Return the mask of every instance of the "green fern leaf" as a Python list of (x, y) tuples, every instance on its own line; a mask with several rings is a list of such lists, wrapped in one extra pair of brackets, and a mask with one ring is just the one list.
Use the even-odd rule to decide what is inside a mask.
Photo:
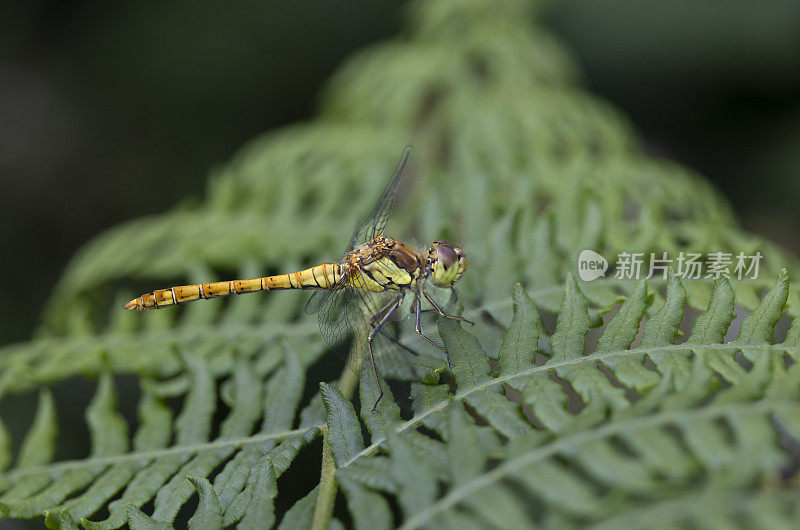
[[(617, 314), (606, 326), (598, 342), (597, 353), (601, 354), (630, 348), (638, 331), (640, 322), (645, 312), (647, 305), (647, 286), (643, 280), (627, 298)], [(638, 390), (648, 388), (657, 383), (658, 379), (655, 373), (645, 368), (642, 364), (642, 356), (618, 358), (612, 357), (604, 363), (613, 371), (622, 383)]]
[(577, 393), (588, 403), (598, 400), (614, 408), (625, 408), (627, 404), (622, 391), (614, 386), (595, 368), (572, 362), (583, 355), (586, 335), (589, 331), (591, 323), (588, 313), (588, 301), (578, 288), (574, 276), (568, 275), (565, 296), (560, 310), (555, 332), (550, 341), (552, 355), (550, 362), (560, 366), (555, 370), (559, 376), (571, 382)]
[(530, 297), (520, 284), (516, 284), (513, 291), (514, 317), (505, 335), (498, 354), (501, 376), (509, 376), (534, 367), (534, 353), (538, 348), (540, 322), (538, 313)]
[(352, 405), (346, 400), (339, 391), (324, 383), (321, 386), (322, 397), (327, 413), (328, 436), (331, 441), (331, 449), (338, 465), (348, 461), (363, 449), (363, 442), (357, 417)]
[[(128, 505), (127, 514), (128, 524), (132, 530), (172, 530), (172, 525), (157, 522), (145, 514), (132, 503)], [(84, 525), (88, 528), (95, 528), (95, 526), (90, 523), (87, 527), (85, 521)]]
[[(542, 28), (527, 26), (528, 1), (425, 0), (413, 4), (405, 37), (361, 52), (339, 69), (325, 92), (320, 118), (255, 140), (210, 179), (205, 199), (195, 206), (122, 225), (96, 238), (71, 262), (45, 311), (42, 327), (31, 341), (0, 347), (0, 396), (39, 392), (38, 410), (25, 436), (0, 430), (0, 510), (6, 518), (42, 517), (51, 528), (172, 528), (197, 498), (191, 527), (292, 528), (371, 528), (598, 527), (794, 527), (798, 507), (796, 442), (800, 434), (800, 290), (788, 281), (798, 261), (771, 243), (737, 228), (730, 208), (712, 187), (686, 169), (645, 156), (626, 120), (608, 105), (580, 91), (575, 64)], [(381, 399), (370, 362), (354, 370), (330, 370), (316, 321), (302, 317), (303, 296), (273, 293), (133, 315), (118, 309), (131, 295), (118, 287), (130, 278), (149, 283), (207, 282), (223, 275), (253, 277), (337, 258), (348, 234), (341, 231), (369, 209), (391, 171), (397, 149), (413, 139), (417, 155), (390, 227), (393, 234), (458, 240), (468, 252), (469, 269), (457, 286), (471, 327), (442, 317), (424, 328), (448, 348), (453, 368), (401, 321), (400, 339), (420, 355), (384, 351), (377, 360)], [(759, 279), (701, 278), (684, 282), (675, 272), (640, 282), (611, 273), (587, 283), (573, 277), (578, 255), (589, 248), (612, 260), (621, 252), (762, 253)], [(96, 389), (85, 414), (91, 445), (81, 459), (54, 461), (63, 431), (72, 430), (48, 386), (81, 377)], [(137, 419), (128, 426), (117, 401), (138, 399)], [(121, 374), (139, 378), (138, 396), (122, 395)], [(783, 342), (775, 343), (784, 316), (793, 318)], [(22, 439), (14, 459), (10, 440)]]
[(189, 529), (213, 529), (222, 528), (222, 522), (221, 509), (213, 487), (207, 479), (200, 477), (186, 476), (187, 479), (197, 491), (199, 495), (199, 507), (189, 522)]
[[(238, 528), (250, 528), (255, 529), (273, 526), (275, 519), (274, 501), (277, 494), (277, 485), (270, 461), (264, 456), (253, 470), (244, 491), (227, 508), (223, 522), (223, 526), (228, 526), (241, 518)], [(242, 508), (238, 509), (241, 504)]]
[(28, 432), (21, 446), (17, 460), (17, 468), (23, 468), (46, 464), (52, 460), (54, 452), (57, 433), (57, 421), (54, 402), (52, 395), (47, 389), (43, 389), (39, 396), (39, 403), (32, 427)]

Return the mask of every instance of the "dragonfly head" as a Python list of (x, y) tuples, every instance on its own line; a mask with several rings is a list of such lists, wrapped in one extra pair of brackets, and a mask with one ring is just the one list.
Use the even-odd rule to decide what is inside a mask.
[(461, 278), (466, 268), (467, 261), (460, 247), (456, 247), (445, 241), (436, 241), (431, 245), (428, 255), (428, 260), (431, 273), (431, 278), (435, 286), (445, 288), (451, 287)]

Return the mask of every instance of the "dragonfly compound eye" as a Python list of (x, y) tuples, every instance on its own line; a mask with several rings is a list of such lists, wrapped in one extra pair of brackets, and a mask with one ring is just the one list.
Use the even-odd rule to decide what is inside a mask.
[(434, 284), (438, 287), (449, 287), (459, 280), (466, 266), (466, 260), (461, 254), (461, 250), (444, 241), (437, 241), (432, 248), (432, 254), (435, 254), (432, 270), (432, 279)]
[(452, 246), (447, 243), (443, 243), (438, 246), (436, 250), (437, 256), (437, 260), (443, 264), (446, 269), (450, 268), (458, 261), (458, 256)]

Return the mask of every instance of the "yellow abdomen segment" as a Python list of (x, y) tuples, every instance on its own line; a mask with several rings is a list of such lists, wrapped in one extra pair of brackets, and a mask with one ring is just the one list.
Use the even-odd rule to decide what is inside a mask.
[(245, 280), (235, 280), (191, 285), (177, 286), (167, 289), (156, 290), (132, 300), (123, 306), (126, 309), (141, 311), (141, 310), (156, 309), (197, 300), (214, 298), (234, 294), (242, 294), (263, 291), (287, 289), (328, 289), (336, 283), (341, 277), (341, 270), (339, 264), (326, 263), (300, 271), (292, 273)]

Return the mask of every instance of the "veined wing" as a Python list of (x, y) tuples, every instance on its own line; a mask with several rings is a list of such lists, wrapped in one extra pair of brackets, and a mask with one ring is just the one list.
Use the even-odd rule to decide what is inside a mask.
[(398, 189), (404, 173), (412, 155), (412, 149), (409, 145), (405, 150), (401, 160), (394, 175), (388, 184), (371, 213), (358, 224), (352, 236), (348, 251), (358, 246), (369, 242), (376, 237), (383, 234), (387, 224), (389, 216), (394, 205)]
[[(355, 229), (346, 253), (358, 246), (368, 243), (384, 231), (394, 204), (399, 186), (412, 154), (412, 149), (409, 145), (404, 151), (401, 161), (392, 178), (370, 214), (359, 223)], [(356, 304), (357, 301), (365, 297), (370, 298), (370, 292), (360, 296), (356, 293), (345, 294), (341, 293), (334, 295), (335, 291), (351, 289), (348, 281), (343, 275), (338, 284), (333, 286), (327, 291), (318, 291), (312, 294), (305, 307), (305, 311), (311, 314), (321, 312), (323, 307), (336, 305), (341, 308)], [(337, 342), (325, 337), (328, 343)], [(329, 333), (333, 334), (334, 330), (330, 328)], [(340, 331), (334, 334), (343, 335)]]
[(306, 305), (306, 312), (318, 314), (321, 335), (335, 353), (346, 361), (348, 367), (357, 370), (360, 365), (361, 357), (351, 357), (351, 352), (362, 354), (367, 351), (367, 338), (372, 328), (371, 321), (374, 315), (379, 315), (383, 306), (392, 297), (387, 293), (376, 293), (354, 288), (350, 285), (350, 280), (345, 277), (330, 290), (316, 292)]
[[(395, 291), (373, 292), (352, 288), (347, 278), (343, 277), (341, 281), (330, 290), (316, 292), (305, 307), (308, 313), (319, 313), (318, 317), (321, 334), (334, 352), (345, 361), (347, 368), (356, 371), (365, 363), (369, 363), (368, 335), (385, 314), (399, 294)], [(426, 355), (420, 355), (399, 340), (395, 326), (390, 323), (383, 326), (372, 344), (379, 370), (384, 377), (390, 377), (397, 380), (425, 380), (434, 381), (438, 379), (437, 371), (443, 368), (443, 360)], [(357, 269), (354, 274), (364, 274)]]
[[(337, 356), (344, 360), (348, 369), (356, 371), (366, 363), (370, 363), (367, 339), (374, 326), (387, 312), (399, 294), (395, 291), (377, 293), (353, 288), (343, 283), (340, 287), (330, 291), (317, 291), (306, 307), (306, 312), (319, 312), (319, 323), (320, 333)], [(372, 342), (372, 346), (379, 372), (384, 377), (390, 377), (395, 380), (428, 381), (436, 381), (438, 377), (437, 372), (445, 367), (442, 359), (419, 353), (399, 340), (395, 323), (390, 322), (383, 326)], [(364, 274), (357, 270), (355, 274)], [(401, 314), (396, 317), (402, 319)]]

